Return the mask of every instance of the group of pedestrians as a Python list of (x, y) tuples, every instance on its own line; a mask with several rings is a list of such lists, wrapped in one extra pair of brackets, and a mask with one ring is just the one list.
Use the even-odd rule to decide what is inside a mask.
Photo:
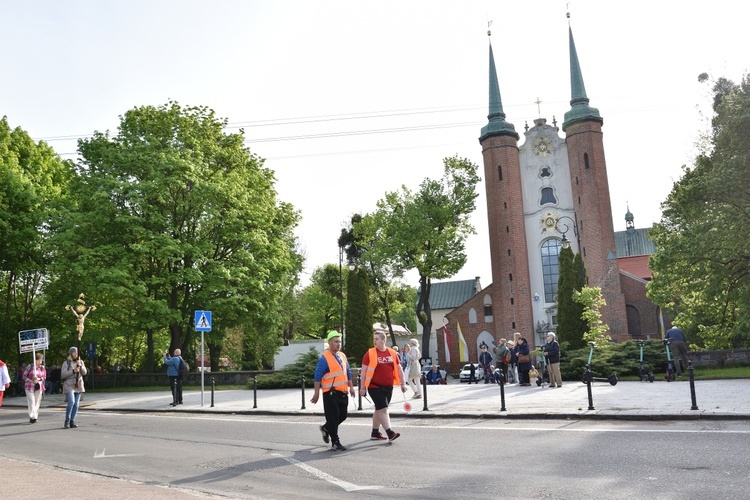
[[(403, 394), (407, 391), (405, 376), (398, 353), (386, 345), (386, 337), (384, 333), (373, 333), (373, 347), (366, 352), (362, 360), (359, 384), (359, 395), (366, 398), (369, 394), (375, 407), (373, 414), (370, 439), (376, 441), (393, 441), (401, 435), (392, 429), (389, 411), (394, 386), (398, 386)], [(328, 347), (319, 358), (314, 375), (314, 392), (311, 401), (314, 405), (319, 401), (321, 391), (323, 399), (325, 423), (319, 427), (324, 443), (330, 443), (333, 451), (343, 451), (347, 449), (340, 443), (339, 426), (346, 420), (348, 413), (348, 395), (353, 398), (355, 394), (350, 366), (346, 357), (341, 351), (341, 333), (332, 330), (327, 336)], [(419, 348), (410, 342), (409, 350)]]
[[(81, 395), (85, 391), (83, 377), (88, 373), (83, 360), (78, 359), (78, 350), (75, 346), (69, 349), (69, 356), (60, 369), (60, 379), (63, 385), (63, 393), (67, 401), (64, 428), (77, 428), (78, 426), (75, 422)], [(25, 366), (20, 376), (22, 381), (28, 408), (29, 423), (33, 424), (37, 422), (42, 399), (45, 392), (48, 372), (44, 364), (44, 356), (42, 352), (36, 352), (34, 358), (34, 363)], [(10, 375), (6, 364), (0, 359), (0, 407), (5, 392), (11, 385)]]

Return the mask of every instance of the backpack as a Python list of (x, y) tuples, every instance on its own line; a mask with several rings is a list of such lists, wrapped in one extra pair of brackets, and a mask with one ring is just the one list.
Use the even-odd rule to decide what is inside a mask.
[(186, 381), (189, 375), (190, 369), (189, 364), (183, 359), (185, 358), (181, 358), (181, 361), (179, 369), (179, 376), (181, 380)]

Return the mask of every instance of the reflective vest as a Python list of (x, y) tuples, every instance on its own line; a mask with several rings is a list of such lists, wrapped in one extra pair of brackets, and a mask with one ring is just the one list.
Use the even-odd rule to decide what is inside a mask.
[[(373, 377), (376, 368), (378, 364), (378, 355), (383, 351), (379, 351), (374, 347), (368, 350), (369, 360), (368, 365), (362, 367), (362, 376), (363, 384), (365, 388), (369, 387)], [(396, 352), (389, 347), (386, 347), (386, 352), (389, 353), (393, 361), (393, 372), (394, 376), (393, 383), (394, 386), (402, 384), (400, 366)]]
[(340, 356), (341, 364), (337, 361), (335, 355), (328, 350), (325, 350), (323, 354), (328, 364), (328, 372), (321, 378), (321, 388), (324, 393), (329, 391), (332, 389), (344, 392), (344, 393), (348, 392), (348, 379), (346, 367), (348, 366), (346, 356), (342, 353), (338, 351), (338, 356)]

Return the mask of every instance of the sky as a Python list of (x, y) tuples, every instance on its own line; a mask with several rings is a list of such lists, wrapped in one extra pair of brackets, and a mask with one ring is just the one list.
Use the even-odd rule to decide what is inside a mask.
[[(697, 83), (699, 73), (740, 81), (748, 69), (746, 33), (750, 4), (725, 0), (702, 2), (636, 0), (617, 2), (595, 0), (349, 1), (295, 0), (221, 1), (162, 0), (42, 1), (3, 3), (0, 61), (0, 114), (38, 140), (47, 141), (63, 158), (77, 159), (76, 140), (98, 131), (116, 133), (120, 118), (128, 109), (176, 101), (185, 106), (207, 106), (228, 121), (228, 132), (244, 131), (247, 147), (275, 172), (278, 198), (295, 206), (303, 217), (296, 233), (306, 261), (301, 283), (308, 284), (313, 269), (338, 261), (337, 238), (354, 213), (371, 213), (387, 192), (407, 187), (415, 192), (424, 178), (441, 178), (444, 158), (457, 155), (475, 162), (483, 173), (479, 135), (488, 115), (488, 46), (491, 39), (506, 118), (520, 134), (540, 116), (561, 123), (570, 106), (568, 27), (572, 28), (588, 98), (601, 113), (615, 230), (624, 230), (627, 207), (635, 216), (635, 227), (648, 227), (660, 220), (660, 205), (696, 154), (696, 143), (709, 125), (710, 85)], [(473, 224), (477, 232), (467, 240), (468, 262), (452, 280), (479, 278), (485, 287), (491, 283), (484, 181), (480, 182)], [(409, 285), (418, 286), (417, 274), (406, 275)]]

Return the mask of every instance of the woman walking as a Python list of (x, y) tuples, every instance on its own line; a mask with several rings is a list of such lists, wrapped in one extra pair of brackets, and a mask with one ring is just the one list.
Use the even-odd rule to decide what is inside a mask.
[(413, 338), (409, 342), (409, 349), (407, 354), (408, 360), (407, 371), (405, 372), (408, 384), (414, 392), (413, 399), (420, 399), (422, 396), (422, 392), (420, 383), (421, 371), (420, 359), (421, 357), (418, 340)]
[(63, 383), (63, 393), (67, 402), (65, 423), (63, 428), (76, 428), (79, 426), (75, 422), (81, 395), (85, 390), (83, 377), (87, 374), (87, 370), (83, 361), (78, 356), (78, 349), (75, 347), (70, 347), (69, 354), (61, 369), (61, 379)]
[(35, 356), (35, 363), (28, 365), (23, 373), (24, 387), (28, 406), (29, 420), (32, 424), (37, 421), (39, 409), (44, 391), (44, 382), (46, 379), (46, 368), (42, 365), (43, 357), (43, 352), (37, 352)]

